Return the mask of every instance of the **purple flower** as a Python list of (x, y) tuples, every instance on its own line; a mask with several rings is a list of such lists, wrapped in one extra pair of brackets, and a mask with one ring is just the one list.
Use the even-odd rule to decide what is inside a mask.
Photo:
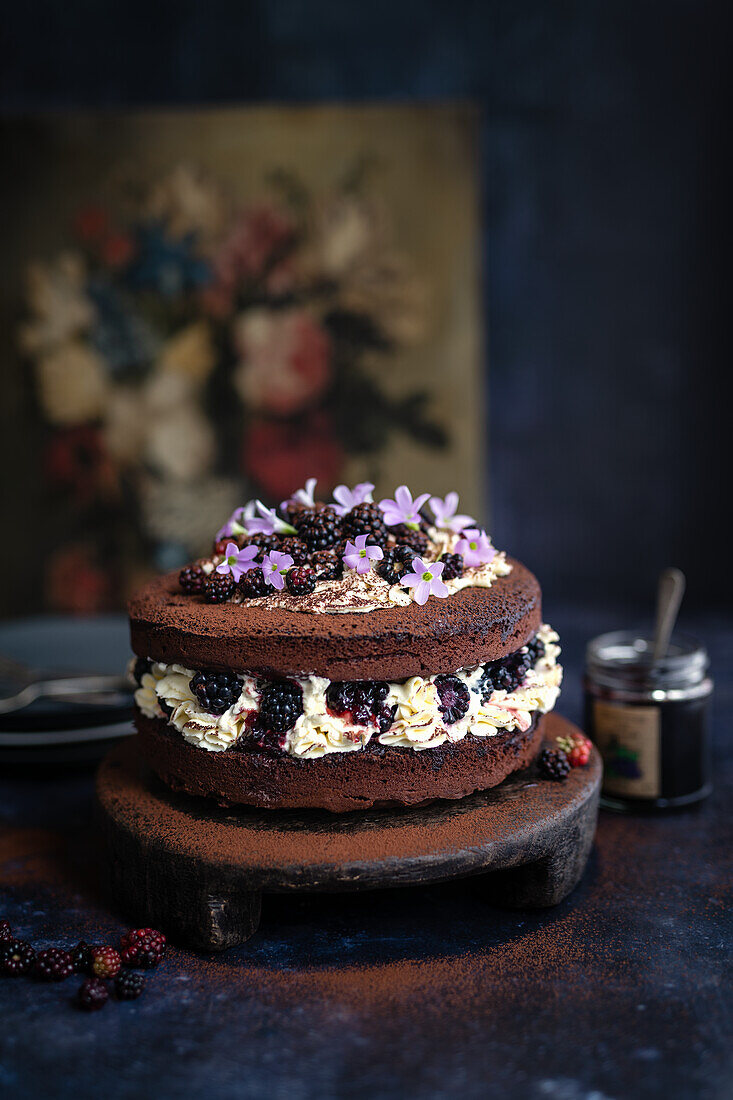
[(415, 602), (423, 605), (431, 594), (443, 599), (449, 595), (449, 590), (441, 578), (444, 567), (443, 562), (427, 563), (420, 557), (414, 557), (412, 564), (414, 572), (403, 575), (400, 583), (415, 590), (413, 596)]
[(231, 574), (235, 582), (238, 582), (244, 573), (255, 567), (254, 559), (258, 552), (258, 547), (254, 545), (248, 545), (240, 549), (236, 543), (230, 542), (226, 548), (224, 559), (216, 568), (217, 572), (223, 574)]
[(356, 537), (355, 542), (347, 541), (343, 559), (348, 568), (353, 569), (361, 575), (370, 571), (372, 560), (381, 560), (384, 556), (381, 548), (373, 544), (367, 545), (367, 535), (363, 534)]
[(260, 517), (249, 520), (247, 529), (250, 534), (258, 533), (267, 535), (276, 534), (284, 534), (293, 535), (297, 533), (294, 527), (278, 516), (274, 508), (268, 509), (261, 501), (257, 500), (255, 505)]
[(456, 543), (455, 550), (463, 556), (465, 566), (470, 568), (487, 564), (494, 558), (496, 551), (485, 531), (475, 528), (463, 530), (461, 538)]
[(255, 502), (250, 500), (247, 504), (234, 510), (234, 511), (225, 524), (220, 528), (215, 537), (215, 541), (235, 535), (239, 535), (248, 533), (248, 522), (253, 518), (255, 510)]
[(335, 488), (333, 494), (336, 502), (332, 505), (337, 513), (342, 516), (348, 513), (351, 509), (359, 504), (372, 501), (372, 493), (375, 486), (371, 483), (366, 482), (357, 484), (352, 491), (345, 485), (340, 485)]
[(317, 478), (310, 478), (306, 480), (305, 488), (296, 490), (290, 498), (281, 503), (281, 507), (284, 511), (290, 503), (296, 502), (312, 508), (315, 504), (315, 489), (317, 482)]
[(264, 575), (265, 582), (278, 590), (282, 590), (285, 584), (284, 575), (294, 564), (294, 560), (291, 555), (273, 550), (264, 556), (262, 567)]
[(444, 500), (437, 497), (431, 497), (429, 503), (435, 518), (435, 526), (442, 529), (458, 532), (475, 523), (474, 518), (467, 515), (457, 514), (459, 498), (457, 491), (450, 491)]
[(420, 522), (419, 510), (429, 497), (428, 493), (422, 494), (413, 500), (412, 496), (407, 486), (403, 485), (397, 488), (394, 500), (386, 498), (379, 502), (379, 507), (383, 513), (384, 523), (388, 526), (403, 524), (417, 530)]

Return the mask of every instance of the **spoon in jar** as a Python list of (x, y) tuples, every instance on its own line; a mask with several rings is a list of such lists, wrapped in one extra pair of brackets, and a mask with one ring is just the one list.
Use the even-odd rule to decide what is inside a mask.
[(677, 618), (681, 602), (686, 586), (686, 580), (682, 571), (671, 566), (661, 572), (658, 585), (656, 619), (652, 657), (654, 664), (667, 654), (671, 637)]

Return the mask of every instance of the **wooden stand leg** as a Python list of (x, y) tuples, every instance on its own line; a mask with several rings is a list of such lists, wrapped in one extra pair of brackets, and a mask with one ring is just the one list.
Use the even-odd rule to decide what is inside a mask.
[(540, 908), (554, 906), (564, 899), (575, 887), (584, 873), (593, 843), (598, 798), (591, 799), (570, 819), (563, 822), (557, 832), (552, 847), (540, 859), (487, 874), (483, 880), (486, 897), (496, 906), (511, 908)]
[(242, 943), (251, 937), (258, 928), (261, 910), (261, 894), (255, 891), (229, 890), (204, 889), (186, 894), (173, 922), (169, 915), (168, 922), (173, 938), (182, 945), (203, 951), (217, 952)]

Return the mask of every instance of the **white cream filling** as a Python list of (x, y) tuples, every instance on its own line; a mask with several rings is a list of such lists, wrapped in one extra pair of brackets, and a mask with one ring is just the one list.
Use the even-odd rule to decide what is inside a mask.
[[(477, 690), (483, 671), (482, 666), (459, 670), (455, 675), (471, 689), (468, 713), (453, 725), (444, 724), (435, 678), (415, 676), (403, 683), (390, 683), (385, 703), (396, 708), (394, 723), (387, 732), (378, 734), (375, 727), (356, 725), (327, 711), (326, 693), (331, 681), (317, 676), (297, 677), (303, 691), (303, 712), (285, 738), (284, 752), (306, 759), (315, 759), (330, 753), (360, 750), (376, 735), (381, 744), (419, 750), (461, 740), (469, 734), (482, 737), (493, 736), (503, 730), (528, 730), (535, 713), (545, 713), (555, 706), (562, 679), (562, 668), (557, 661), (560, 651), (557, 633), (544, 623), (536, 635), (544, 642), (545, 654), (527, 673), (524, 683), (513, 692), (495, 691), (484, 704)], [(259, 695), (255, 679), (245, 674), (239, 676), (243, 686), (238, 700), (220, 716), (205, 712), (191, 690), (190, 681), (196, 672), (179, 665), (154, 664), (142, 677), (134, 700), (146, 718), (166, 718), (161, 701), (173, 710), (168, 720), (190, 744), (211, 751), (224, 751), (236, 742), (244, 731), (248, 716), (258, 709)]]

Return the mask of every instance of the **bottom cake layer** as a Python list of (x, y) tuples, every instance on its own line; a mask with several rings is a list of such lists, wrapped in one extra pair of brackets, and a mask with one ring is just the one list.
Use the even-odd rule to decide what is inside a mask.
[(540, 751), (543, 738), (543, 716), (538, 716), (527, 730), (501, 731), (492, 737), (469, 737), (418, 752), (371, 742), (364, 751), (328, 755), (319, 759), (305, 759), (259, 751), (207, 752), (186, 742), (163, 719), (151, 719), (138, 712), (135, 716), (143, 753), (153, 770), (171, 789), (214, 799), (221, 805), (243, 804), (272, 809), (315, 808), (344, 812), (375, 807), (413, 806), (438, 799), (457, 799), (499, 784), (512, 773), (528, 766)]

